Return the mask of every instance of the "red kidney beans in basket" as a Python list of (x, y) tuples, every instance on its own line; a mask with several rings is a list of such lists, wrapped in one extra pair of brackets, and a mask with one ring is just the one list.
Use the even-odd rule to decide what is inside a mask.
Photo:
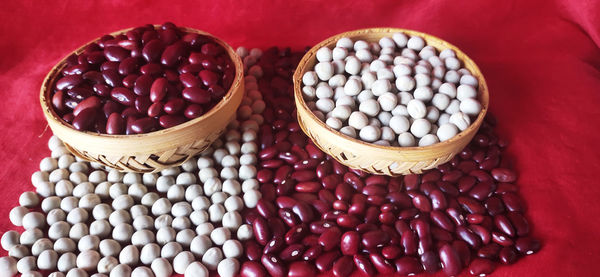
[(274, 48), (265, 51), (258, 62), (265, 74), (258, 83), (267, 105), (259, 135), (260, 147), (257, 180), (260, 184), (262, 198), (256, 208), (244, 211), (246, 223), (266, 227), (255, 234), (256, 248), (262, 248), (262, 258), (247, 251), (248, 264), (243, 271), (255, 276), (268, 272), (274, 275), (311, 276), (318, 272), (331, 272), (336, 276), (349, 276), (354, 270), (368, 275), (397, 273), (404, 275), (441, 271), (450, 276), (465, 272), (479, 276), (490, 274), (498, 264), (512, 264), (520, 257), (537, 252), (540, 248), (540, 242), (530, 236), (530, 229), (522, 201), (517, 193), (517, 175), (501, 152), (507, 143), (498, 139), (493, 130), (494, 120), (489, 115), (470, 145), (449, 162), (422, 174), (397, 177), (378, 176), (347, 168), (322, 152), (303, 134), (295, 118), (290, 75), (300, 54)]
[(51, 100), (53, 108), (61, 118), (78, 130), (95, 132), (114, 135), (146, 133), (172, 127), (203, 115), (217, 104), (231, 87), (235, 74), (235, 67), (224, 48), (208, 36), (183, 31), (170, 22), (157, 27), (149, 24), (135, 28), (117, 36), (107, 35), (103, 36), (96, 42), (90, 44), (79, 54), (74, 54), (67, 58), (66, 64), (54, 86)]

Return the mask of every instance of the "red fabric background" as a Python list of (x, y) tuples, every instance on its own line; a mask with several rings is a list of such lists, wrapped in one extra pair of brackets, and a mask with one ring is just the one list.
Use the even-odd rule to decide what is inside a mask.
[(105, 33), (146, 23), (160, 23), (167, 21), (208, 31), (222, 38), (234, 46), (265, 47), (274, 45), (300, 47), (310, 45), (339, 32), (365, 27), (388, 26), (420, 30), (446, 39), (461, 48), (477, 62), (486, 77), (490, 90), (491, 111), (498, 119), (498, 132), (511, 142), (508, 152), (520, 174), (521, 193), (528, 206), (527, 216), (532, 224), (534, 235), (544, 241), (540, 253), (522, 259), (516, 265), (499, 267), (494, 274), (498, 276), (597, 276), (597, 267), (600, 260), (600, 244), (597, 235), (600, 225), (598, 173), (600, 169), (599, 133), (600, 113), (600, 2), (587, 0), (541, 1), (323, 1), (152, 1), (133, 0), (125, 1), (51, 1), (7, 0), (0, 10), (0, 160), (3, 164), (0, 175), (0, 234), (13, 228), (8, 219), (8, 210), (17, 204), (19, 193), (31, 189), (30, 174), (36, 170), (41, 159), (49, 154), (46, 145), (49, 135), (38, 101), (39, 88), (46, 73), (60, 59), (75, 48)]

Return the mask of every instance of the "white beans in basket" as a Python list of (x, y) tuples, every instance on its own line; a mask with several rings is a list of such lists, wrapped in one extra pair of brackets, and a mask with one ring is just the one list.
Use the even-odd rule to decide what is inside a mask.
[[(478, 100), (478, 81), (462, 64), (452, 49), (445, 49), (439, 52), (419, 36), (408, 36), (402, 33), (396, 33), (388, 37), (381, 38), (378, 43), (371, 43), (361, 40), (354, 41), (346, 37), (339, 39), (333, 48), (323, 47), (317, 50), (316, 55), (317, 63), (314, 68), (303, 75), (303, 94), (308, 106), (316, 116), (330, 127), (346, 135), (371, 143), (404, 147), (413, 146), (425, 146), (451, 139), (459, 133), (454, 130), (464, 131), (481, 111), (482, 107)], [(391, 128), (394, 132), (390, 133), (387, 127)], [(399, 115), (406, 118), (393, 118)], [(424, 123), (421, 119), (425, 119), (429, 123)], [(455, 129), (446, 124), (455, 125)], [(447, 120), (453, 116), (455, 120)]]

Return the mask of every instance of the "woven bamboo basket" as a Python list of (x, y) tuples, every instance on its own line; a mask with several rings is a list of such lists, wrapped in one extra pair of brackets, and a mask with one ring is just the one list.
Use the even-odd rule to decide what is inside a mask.
[[(236, 111), (241, 102), (244, 93), (243, 78), (243, 67), (241, 59), (227, 43), (205, 32), (190, 28), (180, 27), (182, 31), (196, 33), (210, 37), (225, 49), (235, 65), (235, 77), (230, 89), (220, 102), (209, 111), (202, 116), (173, 127), (149, 133), (136, 135), (114, 135), (100, 134), (88, 131), (84, 132), (76, 130), (58, 116), (51, 104), (51, 96), (52, 89), (62, 70), (66, 65), (66, 57), (53, 67), (44, 80), (41, 88), (40, 99), (43, 112), (53, 133), (60, 138), (71, 153), (86, 160), (99, 163), (122, 171), (143, 173), (160, 171), (162, 169), (182, 164), (191, 157), (208, 148), (223, 132), (231, 120), (235, 118)], [(87, 45), (96, 41), (97, 39), (72, 52), (77, 54), (81, 53)], [(125, 29), (110, 34), (117, 35), (125, 33), (132, 29)]]
[[(484, 78), (476, 64), (464, 53), (455, 46), (441, 39), (431, 35), (411, 30), (392, 28), (371, 28), (346, 32), (331, 37), (321, 42), (310, 49), (301, 60), (294, 74), (294, 89), (298, 120), (299, 124), (304, 132), (311, 138), (315, 145), (341, 163), (353, 169), (358, 169), (375, 174), (395, 176), (418, 173), (430, 169), (449, 161), (468, 144), (481, 126), (488, 108), (489, 100), (488, 89)], [(404, 147), (380, 146), (349, 137), (329, 127), (312, 113), (304, 101), (302, 94), (302, 75), (313, 68), (316, 62), (316, 51), (322, 47), (334, 47), (337, 40), (343, 37), (348, 37), (354, 40), (360, 39), (370, 42), (376, 42), (383, 37), (388, 37), (397, 32), (401, 32), (410, 36), (420, 36), (429, 44), (440, 51), (449, 48), (455, 51), (458, 59), (462, 61), (464, 65), (479, 80), (478, 98), (482, 105), (482, 110), (475, 120), (468, 128), (449, 140), (424, 147)]]

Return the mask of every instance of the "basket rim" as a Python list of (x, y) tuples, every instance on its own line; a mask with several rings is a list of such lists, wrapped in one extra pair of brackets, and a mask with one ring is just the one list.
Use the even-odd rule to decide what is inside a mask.
[[(303, 109), (311, 120), (335, 135), (339, 138), (351, 144), (399, 153), (408, 151), (415, 152), (426, 150), (441, 150), (451, 144), (455, 143), (465, 136), (476, 131), (482, 123), (489, 107), (489, 91), (484, 77), (476, 63), (460, 49), (454, 45), (438, 37), (419, 31), (409, 29), (389, 27), (377, 27), (373, 28), (366, 28), (348, 31), (331, 36), (320, 42), (308, 50), (299, 63), (293, 76), (294, 92), (294, 96), (297, 107)], [(463, 56), (461, 62), (470, 64), (474, 68), (473, 76), (477, 77), (479, 84), (478, 93), (479, 91), (478, 100), (481, 100), (482, 109), (476, 119), (467, 128), (448, 140), (440, 142), (427, 146), (414, 146), (410, 147), (390, 146), (379, 145), (363, 141), (346, 135), (330, 127), (314, 115), (307, 105), (302, 94), (302, 76), (307, 70), (307, 65), (312, 59), (316, 58), (316, 51), (322, 47), (328, 47), (344, 36), (350, 38), (359, 35), (378, 33), (384, 33), (391, 34), (399, 32), (409, 35), (415, 35), (420, 37), (427, 41), (435, 41), (436, 43), (452, 49), (456, 52), (457, 56)], [(440, 49), (434, 46), (438, 51)]]
[[(54, 77), (59, 74), (66, 64), (66, 60), (73, 54), (81, 54), (87, 46), (100, 40), (101, 36), (84, 44), (68, 54), (53, 66), (49, 72), (45, 77), (40, 88), (40, 101), (42, 110), (45, 116), (48, 121), (52, 120), (59, 125), (60, 128), (66, 128), (84, 137), (96, 139), (100, 138), (104, 139), (117, 140), (121, 142), (139, 142), (140, 139), (167, 136), (189, 127), (200, 123), (216, 114), (233, 99), (233, 94), (237, 91), (243, 80), (244, 68), (240, 57), (230, 45), (221, 39), (207, 32), (190, 27), (178, 26), (177, 28), (185, 32), (208, 36), (217, 43), (224, 48), (235, 67), (235, 77), (228, 91), (218, 103), (207, 112), (201, 116), (171, 127), (147, 133), (126, 135), (114, 135), (98, 133), (90, 131), (80, 131), (75, 129), (69, 124), (62, 119), (50, 105), (51, 99), (50, 95), (53, 88), (52, 86)], [(113, 36), (123, 34), (138, 27), (132, 27), (108, 33)], [(162, 25), (154, 24), (154, 28)]]

